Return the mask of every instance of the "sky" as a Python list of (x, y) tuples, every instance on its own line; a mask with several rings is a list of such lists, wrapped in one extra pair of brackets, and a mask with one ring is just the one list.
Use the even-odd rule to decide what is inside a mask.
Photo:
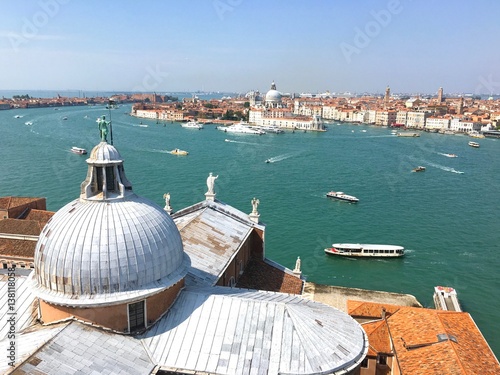
[(273, 1), (255, 0), (191, 0), (187, 1), (159, 0), (2, 0), (0, 18), (0, 90), (55, 90), (168, 92), (197, 91), (247, 92), (251, 90), (266, 92), (274, 80), (278, 90), (285, 93), (362, 92), (383, 93), (388, 85), (393, 93), (420, 93), (435, 94), (441, 86), (445, 93), (500, 94), (500, 0), (456, 0), (452, 1), (412, 0), (302, 0)]

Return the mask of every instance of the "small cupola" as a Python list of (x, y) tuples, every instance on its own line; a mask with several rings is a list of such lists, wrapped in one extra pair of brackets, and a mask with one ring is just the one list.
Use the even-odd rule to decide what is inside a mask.
[(102, 141), (92, 149), (90, 156), (86, 161), (88, 165), (88, 169), (86, 179), (81, 185), (81, 189), (80, 198), (91, 200), (102, 200), (122, 198), (126, 196), (128, 192), (132, 193), (132, 186), (126, 177), (123, 165), (123, 160), (117, 149), (105, 141)]

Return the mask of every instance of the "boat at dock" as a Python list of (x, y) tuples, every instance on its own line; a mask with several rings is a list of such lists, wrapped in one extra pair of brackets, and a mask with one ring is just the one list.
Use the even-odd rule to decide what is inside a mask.
[(479, 148), (480, 146), (480, 144), (476, 142), (472, 141), (471, 141), (467, 143), (469, 144), (468, 145), (475, 148)]
[(420, 134), (415, 132), (398, 132), (397, 135), (399, 137), (420, 137)]
[(356, 203), (360, 200), (354, 196), (345, 194), (344, 192), (338, 191), (340, 192), (331, 191), (326, 194), (327, 198), (328, 197), (344, 201), (347, 201), (352, 203)]
[(74, 146), (71, 148), (71, 152), (75, 153), (76, 154), (82, 155), (87, 154), (87, 150), (86, 149)]
[(241, 122), (239, 123), (228, 126), (218, 126), (217, 129), (224, 132), (231, 133), (248, 134), (261, 135), (266, 134), (266, 132), (258, 128), (252, 127), (247, 123)]
[(348, 257), (365, 257), (372, 258), (372, 257), (387, 258), (400, 257), (404, 255), (404, 247), (400, 246), (392, 245), (366, 244), (348, 243), (333, 243), (332, 247), (324, 249), (326, 254)]
[(434, 293), (433, 298), (436, 309), (440, 310), (460, 312), (462, 311), (458, 300), (457, 293), (454, 288), (450, 287), (436, 286), (434, 289)]
[(257, 128), (267, 133), (281, 134), (285, 131), (277, 126), (269, 125), (271, 126), (261, 126)]

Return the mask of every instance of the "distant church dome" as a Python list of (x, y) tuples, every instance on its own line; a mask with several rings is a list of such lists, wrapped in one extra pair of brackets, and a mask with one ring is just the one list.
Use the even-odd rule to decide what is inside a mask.
[(276, 105), (281, 104), (282, 98), (282, 94), (278, 91), (276, 90), (276, 86), (274, 82), (272, 82), (271, 88), (266, 94), (265, 100), (267, 105), (275, 106)]
[(35, 293), (44, 300), (57, 304), (75, 306), (91, 304), (116, 304), (147, 297), (173, 285), (186, 275), (188, 259), (184, 252), (180, 234), (171, 217), (158, 205), (135, 194), (130, 183), (125, 176), (122, 159), (117, 149), (104, 140), (92, 150), (87, 160), (88, 170), (86, 180), (82, 183), (80, 197), (58, 210), (45, 227), (40, 235), (35, 251)]

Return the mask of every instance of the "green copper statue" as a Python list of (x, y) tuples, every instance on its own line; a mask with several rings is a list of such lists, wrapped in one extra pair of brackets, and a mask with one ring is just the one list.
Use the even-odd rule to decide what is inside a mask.
[(109, 129), (110, 122), (105, 120), (105, 116), (103, 114), (102, 118), (98, 118), (97, 123), (98, 123), (98, 127), (100, 132), (101, 142), (107, 142), (108, 129)]

